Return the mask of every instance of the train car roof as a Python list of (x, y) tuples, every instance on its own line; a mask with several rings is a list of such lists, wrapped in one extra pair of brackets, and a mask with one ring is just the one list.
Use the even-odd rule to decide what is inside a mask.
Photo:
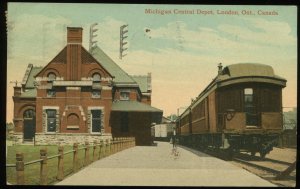
[(275, 74), (273, 69), (271, 66), (257, 63), (237, 63), (239, 64), (235, 64), (229, 65), (225, 67), (224, 68), (221, 75), (218, 76), (218, 79), (224, 79), (236, 77), (251, 76), (259, 76), (276, 78), (280, 79), (285, 80), (285, 79), (276, 75)]
[(274, 71), (272, 67), (268, 65), (256, 63), (239, 63), (235, 64), (229, 65), (222, 69), (221, 73), (216, 76), (201, 93), (197, 96), (195, 100), (193, 100), (191, 104), (180, 116), (180, 117), (184, 116), (188, 114), (190, 108), (192, 108), (202, 101), (209, 93), (219, 87), (237, 83), (246, 82), (259, 82), (270, 83), (284, 87), (286, 86), (286, 79), (279, 76), (275, 75)]

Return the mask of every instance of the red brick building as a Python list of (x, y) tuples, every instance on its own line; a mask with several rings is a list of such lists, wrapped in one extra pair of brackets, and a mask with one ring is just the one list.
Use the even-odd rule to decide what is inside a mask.
[(21, 86), (14, 86), (14, 113), (15, 135), (19, 142), (30, 141), (35, 140), (36, 144), (50, 144), (92, 141), (95, 139), (103, 139), (122, 136), (132, 136), (136, 137), (137, 145), (151, 145), (151, 123), (158, 123), (162, 115), (162, 111), (151, 106), (151, 74), (144, 76), (130, 76), (125, 72), (96, 45), (89, 53), (82, 45), (82, 28), (67, 27), (67, 45), (48, 64), (43, 67), (35, 67), (29, 63)]

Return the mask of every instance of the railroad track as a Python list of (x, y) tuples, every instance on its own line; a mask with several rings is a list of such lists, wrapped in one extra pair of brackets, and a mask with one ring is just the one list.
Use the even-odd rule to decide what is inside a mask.
[(252, 156), (248, 154), (242, 153), (236, 153), (232, 159), (228, 157), (228, 154), (224, 151), (219, 151), (212, 148), (207, 148), (206, 150), (202, 150), (196, 149), (194, 149), (215, 157), (222, 159), (226, 161), (232, 161), (237, 162), (241, 164), (249, 166), (256, 169), (264, 171), (275, 176), (277, 175), (291, 165), (292, 163), (274, 159), (266, 158), (261, 159), (260, 157), (256, 156)]
[(203, 152), (204, 153), (215, 157), (226, 161), (232, 162), (233, 164), (237, 164), (244, 169), (258, 176), (275, 184), (280, 187), (293, 186), (293, 184), (288, 184), (284, 181), (286, 179), (288, 179), (290, 183), (295, 183), (296, 179), (295, 176), (291, 176), (289, 175), (285, 176), (285, 179), (281, 181), (280, 180), (282, 179), (276, 180), (276, 177), (281, 174), (280, 173), (293, 164), (293, 163), (283, 161), (269, 158), (265, 158), (261, 159), (260, 157), (256, 156), (252, 156), (249, 154), (243, 153), (239, 153), (235, 154), (233, 158), (231, 159), (226, 152), (227, 151), (217, 150), (212, 148), (208, 148), (204, 150), (197, 149), (183, 146), (180, 146), (187, 149), (192, 149), (195, 151)]
[(277, 175), (284, 170), (289, 167), (292, 163), (279, 160), (272, 159), (268, 158), (261, 159), (260, 157), (248, 155), (249, 154), (240, 153), (238, 154), (236, 154), (234, 158), (232, 160), (249, 166), (265, 171), (266, 171), (275, 175)]
[(285, 175), (284, 178), (279, 178), (278, 180), (278, 176), (283, 175), (285, 170), (293, 164), (293, 163), (286, 162), (272, 159), (268, 158), (264, 158), (266, 159), (259, 161), (247, 160), (237, 157), (233, 157), (232, 161), (239, 164), (242, 168), (247, 170), (247, 171), (251, 172), (260, 177), (281, 187), (291, 186), (295, 185), (296, 179), (295, 175), (291, 176), (292, 175)]
[(281, 171), (265, 166), (253, 163), (249, 161), (238, 158), (233, 158), (233, 162), (234, 161), (250, 166), (261, 170), (266, 171), (273, 174), (274, 175), (278, 175)]

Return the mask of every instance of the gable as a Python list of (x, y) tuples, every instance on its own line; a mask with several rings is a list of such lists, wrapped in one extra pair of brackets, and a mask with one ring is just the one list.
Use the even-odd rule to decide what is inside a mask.
[[(61, 50), (52, 60), (37, 73), (36, 73), (34, 77), (47, 77), (48, 72), (52, 72), (55, 73), (58, 77), (65, 78), (66, 78), (67, 70), (67, 58), (68, 54), (67, 53), (67, 46)], [(81, 46), (81, 65), (86, 65), (81, 69), (82, 77), (91, 77), (91, 74), (93, 74), (93, 72), (99, 72), (106, 77), (108, 77), (113, 78), (112, 74), (95, 59), (88, 51)]]

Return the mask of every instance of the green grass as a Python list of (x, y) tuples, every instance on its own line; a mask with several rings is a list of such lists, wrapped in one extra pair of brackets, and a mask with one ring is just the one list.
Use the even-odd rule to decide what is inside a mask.
[[(23, 145), (17, 145), (13, 146), (7, 146), (7, 153), (6, 164), (16, 164), (16, 153), (21, 151), (24, 155), (24, 163), (34, 160), (40, 159), (40, 149), (47, 148), (47, 156), (50, 156), (58, 154), (58, 146), (54, 145), (43, 146)], [(24, 171), (25, 183), (27, 185), (40, 185), (40, 162), (28, 165), (25, 165)], [(47, 161), (48, 173), (48, 184), (53, 184), (58, 181), (56, 178), (57, 174), (58, 158), (54, 158)], [(70, 175), (73, 171), (73, 152), (68, 154), (64, 155), (64, 176)], [(7, 182), (12, 184), (16, 184), (16, 167), (6, 168)], [(84, 165), (85, 150), (79, 150), (78, 155), (79, 169), (83, 167)], [(93, 160), (93, 149), (92, 147), (89, 149), (90, 161)], [(73, 149), (73, 146), (64, 146), (64, 152), (66, 152)], [(96, 152), (97, 156), (99, 151), (99, 147), (97, 147)]]

